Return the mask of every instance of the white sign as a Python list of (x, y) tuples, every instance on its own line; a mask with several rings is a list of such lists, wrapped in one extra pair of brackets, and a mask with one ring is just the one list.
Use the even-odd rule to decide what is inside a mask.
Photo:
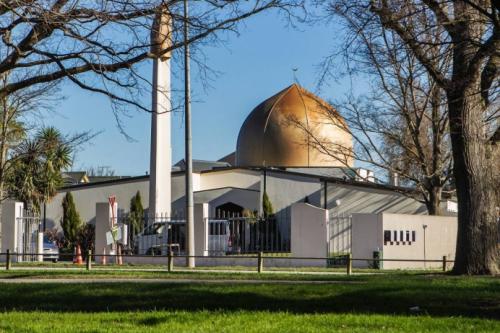
[(111, 245), (115, 243), (114, 242), (113, 235), (111, 231), (107, 231), (109, 232), (106, 232), (106, 243), (107, 245)]

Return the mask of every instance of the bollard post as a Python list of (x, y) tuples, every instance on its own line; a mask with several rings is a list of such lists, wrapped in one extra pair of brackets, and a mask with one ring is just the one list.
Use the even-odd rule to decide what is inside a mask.
[(168, 251), (168, 272), (172, 272), (173, 270), (174, 263), (173, 258), (174, 260), (173, 255), (172, 248), (170, 247)]
[(89, 271), (91, 270), (92, 253), (90, 249), (87, 251), (86, 266), (86, 270)]
[(443, 256), (442, 259), (442, 271), (445, 272), (446, 272), (447, 268), (447, 256)]
[(351, 275), (352, 273), (352, 255), (350, 252), (347, 256), (346, 271), (347, 275)]
[(10, 270), (11, 266), (11, 258), (10, 251), (8, 248), (6, 251), (6, 270)]
[(263, 270), (263, 252), (259, 251), (258, 254), (258, 273), (261, 273)]

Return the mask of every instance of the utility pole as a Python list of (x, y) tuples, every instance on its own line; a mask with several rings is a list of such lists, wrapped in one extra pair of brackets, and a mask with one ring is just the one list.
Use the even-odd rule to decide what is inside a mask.
[(192, 133), (191, 126), (190, 75), (189, 56), (190, 58), (188, 41), (189, 37), (188, 20), (188, 4), (187, 0), (184, 0), (184, 52), (185, 104), (185, 172), (186, 220), (187, 253), (186, 264), (190, 268), (195, 267), (195, 259), (193, 256), (195, 255), (194, 232), (194, 218), (192, 168)]

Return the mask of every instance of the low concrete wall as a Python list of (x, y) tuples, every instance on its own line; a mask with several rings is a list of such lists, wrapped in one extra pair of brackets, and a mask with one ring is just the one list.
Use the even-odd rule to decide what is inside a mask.
[[(328, 257), (328, 211), (305, 203), (294, 203), (291, 209), (291, 247), (292, 257), (300, 257), (323, 258)], [(309, 260), (304, 260), (304, 264), (308, 264)]]
[[(352, 247), (353, 259), (373, 259), (373, 251), (382, 251), (383, 259), (442, 260), (443, 255), (449, 260), (454, 260), (457, 234), (457, 217), (418, 215), (392, 214), (353, 214), (352, 219), (353, 236)], [(418, 269), (441, 268), (443, 262), (395, 261), (383, 261), (383, 269)], [(369, 267), (372, 261), (353, 261), (353, 267)], [(384, 238), (386, 231), (390, 237)]]
[[(257, 270), (257, 258), (241, 256), (239, 257), (234, 256), (229, 256), (225, 258), (196, 258), (196, 267), (216, 267), (227, 266), (236, 267), (234, 266), (246, 267)], [(297, 259), (292, 259), (285, 257), (276, 257), (272, 258), (264, 258), (264, 267), (289, 267), (293, 268), (308, 267), (326, 267), (326, 260), (322, 259), (313, 260)], [(167, 258), (150, 256), (151, 257), (124, 257), (123, 260), (124, 264), (143, 265), (147, 264), (156, 265), (162, 265), (167, 266)], [(174, 258), (174, 266), (182, 267), (186, 267), (186, 259), (181, 257), (179, 258)]]
[[(455, 256), (457, 232), (457, 217), (435, 216), (391, 214), (383, 214), (383, 230), (391, 231), (394, 237), (394, 230), (398, 235), (398, 241), (384, 244), (383, 248), (384, 258), (390, 258), (441, 260), (443, 256), (447, 256), (447, 260), (454, 260)], [(415, 268), (419, 269), (430, 268), (439, 268), (443, 266), (441, 262), (426, 263), (420, 262), (384, 262), (384, 268), (391, 269), (396, 269)], [(407, 232), (409, 232), (410, 242), (406, 240)], [(412, 241), (412, 232), (415, 232), (415, 241)], [(403, 240), (399, 239), (403, 232)]]

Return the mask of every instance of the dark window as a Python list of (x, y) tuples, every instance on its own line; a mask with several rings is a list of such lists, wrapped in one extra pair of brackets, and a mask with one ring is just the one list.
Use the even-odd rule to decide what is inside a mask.
[(401, 230), (400, 233), (400, 241), (403, 242), (404, 240), (404, 231)]
[(397, 235), (397, 231), (393, 231), (393, 236), (394, 234), (393, 241), (398, 241)]
[(412, 242), (415, 242), (416, 240), (416, 231), (412, 231)]
[(406, 241), (409, 241), (407, 242), (411, 241), (410, 238), (410, 232), (408, 231), (406, 231)]
[(385, 230), (384, 233), (384, 242), (390, 242), (391, 240), (391, 231), (389, 230)]

